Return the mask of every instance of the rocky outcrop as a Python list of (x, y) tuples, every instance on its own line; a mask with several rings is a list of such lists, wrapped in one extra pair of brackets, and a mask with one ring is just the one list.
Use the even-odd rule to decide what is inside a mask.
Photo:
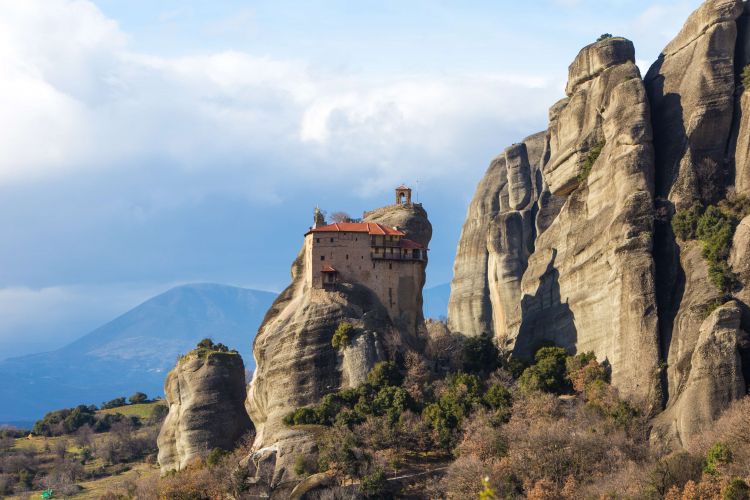
[(653, 440), (668, 445), (673, 448), (686, 446), (691, 438), (706, 430), (728, 405), (745, 395), (746, 389), (738, 347), (740, 340), (744, 335), (740, 328), (741, 309), (736, 302), (732, 301), (716, 309), (705, 319), (700, 327), (695, 344), (690, 351), (690, 368), (685, 379), (681, 380), (678, 395), (672, 398), (666, 410), (654, 420)]
[(205, 457), (209, 451), (215, 448), (230, 450), (234, 448), (241, 437), (251, 431), (253, 427), (244, 406), (246, 392), (244, 364), (240, 355), (235, 352), (224, 352), (203, 349), (193, 351), (180, 359), (174, 369), (168, 374), (165, 384), (165, 394), (169, 412), (161, 428), (157, 442), (159, 450), (158, 459), (162, 473), (183, 469), (193, 460)]
[[(292, 267), (292, 282), (273, 304), (255, 338), (253, 349), (257, 367), (248, 392), (247, 409), (258, 431), (254, 445), (257, 494), (265, 494), (272, 490), (276, 496), (289, 494), (297, 479), (292, 466), (297, 455), (311, 453), (315, 446), (312, 436), (306, 431), (288, 427), (283, 422), (283, 417), (296, 408), (317, 403), (324, 394), (361, 384), (376, 362), (394, 358), (398, 352), (411, 349), (419, 345), (418, 329), (423, 321), (421, 309), (424, 276), (413, 285), (414, 295), (399, 305), (392, 317), (373, 291), (360, 284), (339, 282), (335, 291), (311, 288), (305, 280), (306, 263), (304, 247)], [(431, 228), (425, 212), (420, 205), (394, 205), (367, 214), (366, 221), (398, 226), (411, 239), (427, 245), (431, 236)], [(347, 347), (337, 352), (331, 344), (333, 333), (341, 322), (353, 324), (355, 334)]]
[(507, 346), (518, 358), (529, 359), (540, 344), (551, 342), (574, 351), (592, 351), (611, 365), (613, 382), (624, 395), (646, 400), (652, 408), (660, 404), (658, 341), (653, 262), (651, 257), (653, 213), (653, 150), (648, 101), (634, 58), (632, 43), (619, 37), (595, 43), (583, 49), (570, 67), (566, 99), (554, 107), (548, 132), (549, 156), (541, 171), (552, 195), (564, 198), (564, 203), (545, 231), (538, 236), (521, 283), (520, 311), (508, 329), (512, 332)]
[(552, 106), (538, 166), (531, 164), (532, 197), (527, 199), (528, 178), (519, 174), (524, 159), (514, 151), (495, 159), (479, 186), (470, 206), (456, 257), (449, 312), (450, 328), (471, 335), (491, 330), (499, 342), (516, 357), (529, 358), (538, 346), (549, 341), (573, 351), (593, 351), (611, 366), (613, 382), (625, 396), (645, 401), (653, 415), (667, 409), (658, 419), (657, 439), (672, 446), (682, 446), (735, 398), (745, 393), (745, 380), (750, 374), (750, 342), (744, 332), (750, 329), (750, 278), (748, 217), (737, 227), (729, 263), (739, 282), (730, 293), (717, 289), (709, 278), (709, 268), (700, 242), (678, 240), (672, 232), (671, 216), (697, 202), (705, 206), (733, 196), (750, 195), (750, 102), (740, 73), (750, 62), (750, 4), (737, 0), (706, 0), (689, 18), (680, 32), (667, 46), (642, 81), (634, 62), (634, 47), (625, 38), (608, 38), (585, 47), (571, 64), (565, 98)]
[[(740, 70), (747, 62), (747, 15), (743, 13), (747, 6), (738, 0), (709, 0), (692, 14), (680, 32), (650, 69), (645, 80), (652, 108), (656, 157), (656, 192), (664, 217), (656, 226), (654, 255), (657, 268), (657, 290), (662, 356), (667, 367), (665, 383), (667, 412), (659, 422), (671, 421), (671, 425), (662, 425), (656, 435), (665, 442), (674, 445), (687, 443), (694, 433), (708, 425), (732, 400), (745, 392), (726, 370), (716, 369), (712, 375), (706, 372), (695, 373), (699, 366), (733, 362), (741, 342), (735, 341), (712, 347), (706, 344), (722, 339), (707, 334), (706, 313), (727, 299), (726, 294), (711, 283), (699, 242), (676, 240), (667, 216), (696, 202), (706, 205), (716, 203), (725, 197), (733, 184), (743, 191), (750, 117), (742, 112), (748, 101), (735, 93)], [(699, 408), (694, 412), (690, 406), (697, 400), (696, 391), (708, 390), (712, 386), (726, 388), (720, 397), (715, 391), (702, 394)], [(702, 359), (708, 351), (725, 349), (724, 361)], [(741, 310), (747, 306), (738, 301)]]
[[(539, 167), (546, 143), (544, 133), (538, 133), (507, 149), (492, 161), (477, 189), (468, 211), (457, 250), (449, 304), (449, 321), (451, 330), (472, 336), (494, 331), (497, 337), (504, 337), (507, 320), (520, 300), (520, 279), (526, 266), (526, 261), (531, 250), (535, 233), (534, 218), (538, 198), (543, 189), (540, 177)], [(544, 200), (552, 199), (548, 194)]]

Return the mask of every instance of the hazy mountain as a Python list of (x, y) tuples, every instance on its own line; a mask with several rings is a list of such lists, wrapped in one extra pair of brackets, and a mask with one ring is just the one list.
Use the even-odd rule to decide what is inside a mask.
[(275, 297), (274, 293), (213, 284), (195, 284), (176, 287), (147, 301), (79, 339), (55, 351), (7, 359), (0, 362), (0, 422), (27, 421), (41, 417), (46, 411), (82, 403), (99, 403), (118, 396), (127, 396), (138, 390), (154, 396), (162, 394), (165, 375), (173, 366), (178, 355), (189, 350), (202, 338), (210, 337), (240, 351), (248, 369), (254, 369), (254, 361), (251, 355), (253, 338), (267, 310)]

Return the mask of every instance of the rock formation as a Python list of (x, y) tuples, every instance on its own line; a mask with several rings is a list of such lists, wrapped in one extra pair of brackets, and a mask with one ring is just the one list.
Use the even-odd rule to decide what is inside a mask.
[[(274, 489), (278, 495), (296, 476), (293, 470), (294, 459), (299, 454), (312, 452), (315, 442), (308, 432), (287, 427), (282, 421), (283, 417), (296, 408), (316, 403), (326, 394), (363, 383), (367, 374), (376, 362), (393, 358), (397, 352), (419, 346), (418, 329), (422, 324), (422, 288), (424, 284), (424, 273), (409, 285), (415, 292), (408, 303), (399, 304), (398, 313), (393, 318), (371, 290), (359, 283), (339, 283), (335, 291), (311, 288), (305, 281), (307, 260), (304, 247), (292, 266), (292, 283), (274, 302), (256, 336), (253, 349), (257, 367), (248, 392), (247, 409), (256, 427), (255, 454), (253, 460), (259, 491)], [(399, 228), (412, 240), (427, 245), (431, 237), (431, 226), (422, 207), (415, 204), (388, 206), (367, 214), (365, 220)], [(331, 342), (333, 333), (341, 322), (351, 323), (357, 333), (347, 347), (340, 351), (334, 349)]]
[[(683, 28), (650, 69), (645, 79), (652, 110), (656, 151), (656, 191), (661, 209), (668, 213), (687, 208), (696, 202), (707, 205), (725, 198), (731, 186), (735, 185), (741, 189), (746, 168), (749, 117), (739, 113), (747, 97), (736, 94), (740, 71), (749, 62), (745, 48), (748, 20), (743, 11), (748, 7), (738, 0), (709, 0), (691, 15)], [(745, 393), (741, 370), (737, 380), (719, 367), (734, 364), (735, 354), (726, 345), (731, 344), (737, 349), (737, 340), (712, 347), (705, 342), (720, 341), (710, 324), (713, 317), (705, 318), (705, 311), (726, 299), (725, 293), (712, 285), (708, 278), (708, 270), (699, 242), (677, 240), (666, 218), (656, 225), (654, 255), (657, 267), (657, 286), (662, 354), (666, 366), (666, 412), (661, 421), (672, 419), (670, 439), (673, 443), (686, 444), (694, 434), (706, 426), (736, 397)], [(706, 373), (693, 373), (705, 366), (714, 366), (713, 381), (696, 384)], [(697, 395), (697, 390), (708, 390), (707, 383), (727, 389), (721, 398), (715, 391)], [(736, 336), (740, 335), (742, 323), (737, 315)], [(704, 359), (710, 354), (724, 358)]]
[(538, 133), (509, 148), (492, 161), (477, 189), (468, 211), (456, 255), (449, 307), (450, 329), (471, 336), (494, 331), (498, 337), (505, 337), (507, 319), (520, 301), (520, 280), (526, 267), (526, 261), (533, 245), (536, 203), (543, 188), (538, 169), (545, 148), (545, 133)]
[(162, 473), (172, 470), (181, 470), (196, 458), (204, 458), (211, 449), (220, 448), (227, 450), (233, 449), (241, 437), (251, 431), (253, 427), (244, 406), (246, 391), (244, 364), (240, 355), (235, 352), (226, 352), (210, 349), (196, 349), (181, 358), (174, 369), (168, 374), (165, 384), (165, 394), (169, 412), (159, 434), (157, 442), (159, 450), (158, 459)]
[[(449, 309), (449, 327), (470, 336), (491, 331), (501, 345), (518, 357), (527, 358), (544, 342), (552, 342), (573, 351), (593, 351), (611, 366), (612, 380), (623, 395), (646, 402), (653, 415), (664, 411), (656, 420), (655, 437), (674, 446), (685, 445), (695, 433), (710, 423), (733, 399), (745, 394), (750, 365), (746, 332), (750, 329), (750, 272), (747, 247), (750, 242), (747, 217), (738, 225), (728, 264), (740, 280), (730, 294), (713, 286), (701, 242), (677, 240), (671, 228), (672, 215), (695, 204), (712, 205), (733, 196), (750, 195), (750, 98), (744, 90), (742, 71), (750, 62), (750, 5), (739, 0), (708, 0), (691, 15), (677, 37), (669, 43), (642, 81), (634, 60), (634, 47), (625, 38), (606, 38), (584, 48), (570, 66), (565, 98), (550, 108), (550, 124), (539, 146), (531, 147), (527, 138), (528, 176), (518, 147), (512, 148), (492, 162), (471, 203), (457, 251)], [(529, 198), (524, 191), (530, 183), (534, 187)]]

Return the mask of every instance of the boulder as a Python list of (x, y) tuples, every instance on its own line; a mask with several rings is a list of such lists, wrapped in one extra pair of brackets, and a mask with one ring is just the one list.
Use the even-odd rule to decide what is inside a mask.
[(204, 458), (214, 448), (232, 450), (242, 437), (254, 429), (244, 406), (246, 395), (245, 372), (241, 356), (235, 352), (222, 352), (198, 348), (179, 359), (175, 368), (168, 374), (165, 384), (165, 396), (170, 409), (158, 436), (158, 460), (162, 473), (174, 470), (183, 470), (193, 459)]
[(740, 329), (741, 310), (736, 302), (732, 301), (715, 309), (702, 323), (690, 359), (690, 370), (678, 393), (671, 398), (666, 410), (655, 419), (652, 440), (660, 444), (665, 444), (672, 448), (686, 447), (692, 438), (709, 428), (712, 422), (734, 401), (744, 396), (746, 392), (738, 346), (741, 337), (745, 335)]

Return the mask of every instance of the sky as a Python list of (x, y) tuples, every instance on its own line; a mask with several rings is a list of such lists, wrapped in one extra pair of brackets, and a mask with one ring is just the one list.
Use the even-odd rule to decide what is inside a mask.
[(635, 42), (637, 61), (643, 73), (700, 2), (696, 0), (575, 0), (493, 1), (359, 0), (249, 1), (227, 0), (0, 0), (0, 358), (58, 348), (154, 295), (182, 282), (216, 282), (274, 291), (283, 289), (315, 207), (354, 215), (392, 202), (393, 188), (402, 182), (414, 187), (434, 226), (427, 286), (450, 282), (455, 250), (468, 203), (490, 160), (507, 146), (546, 127), (548, 107), (563, 96), (568, 66), (580, 49), (605, 32), (628, 37)]

